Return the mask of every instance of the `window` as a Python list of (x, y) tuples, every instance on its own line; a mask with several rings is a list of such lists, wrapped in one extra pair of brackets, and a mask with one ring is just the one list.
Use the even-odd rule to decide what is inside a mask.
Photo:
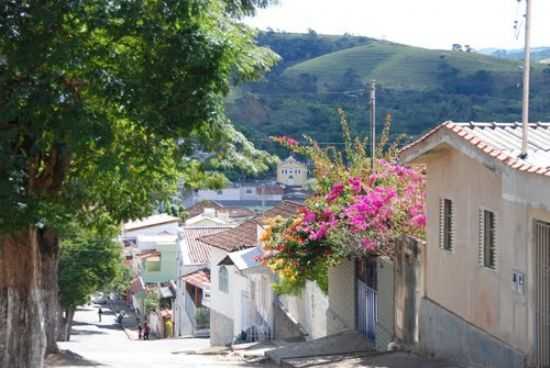
[(227, 292), (228, 292), (228, 271), (226, 267), (225, 266), (221, 266), (219, 270), (219, 279), (218, 284), (219, 282), (218, 288), (219, 286), (220, 291)]
[(161, 266), (160, 257), (154, 257), (145, 261), (145, 268), (147, 272), (158, 272), (161, 270)]
[(495, 270), (496, 268), (496, 220), (495, 213), (489, 210), (481, 209), (479, 219), (480, 247), (480, 265), (487, 268)]
[(453, 217), (454, 208), (452, 200), (445, 198), (441, 199), (440, 208), (440, 247), (445, 250), (452, 251), (454, 246), (454, 215)]

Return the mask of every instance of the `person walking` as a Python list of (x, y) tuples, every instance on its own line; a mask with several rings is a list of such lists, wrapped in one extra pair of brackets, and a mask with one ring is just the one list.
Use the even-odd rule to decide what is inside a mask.
[(102, 322), (102, 318), (103, 312), (101, 307), (99, 307), (98, 314), (99, 322)]
[(138, 325), (138, 339), (141, 340), (143, 335), (143, 328), (140, 322)]
[(143, 340), (149, 340), (150, 330), (150, 328), (147, 322), (144, 322), (143, 329)]

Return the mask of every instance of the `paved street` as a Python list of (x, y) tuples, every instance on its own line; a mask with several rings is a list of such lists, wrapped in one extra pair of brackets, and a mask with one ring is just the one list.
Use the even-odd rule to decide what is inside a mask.
[(48, 367), (102, 367), (125, 368), (182, 368), (237, 367), (258, 367), (258, 365), (249, 364), (232, 355), (204, 355), (188, 354), (188, 352), (204, 349), (210, 345), (208, 339), (169, 339), (142, 341), (129, 340), (125, 332), (116, 324), (114, 313), (104, 307), (103, 322), (98, 322), (97, 307), (84, 307), (77, 312), (75, 318), (74, 332), (70, 342), (60, 343), (60, 348), (77, 354), (83, 358), (69, 359), (70, 362), (64, 361), (54, 361), (50, 356)]

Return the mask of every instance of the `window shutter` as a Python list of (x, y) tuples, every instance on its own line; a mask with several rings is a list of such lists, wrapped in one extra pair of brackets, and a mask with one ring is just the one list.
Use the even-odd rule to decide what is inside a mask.
[(485, 235), (484, 216), (484, 210), (480, 208), (479, 213), (479, 264), (480, 266), (484, 266), (484, 246), (485, 238), (484, 233)]
[(450, 221), (450, 243), (449, 250), (453, 252), (455, 245), (455, 225), (454, 206), (454, 202), (450, 201)]
[(439, 234), (439, 238), (440, 248), (444, 249), (445, 235), (445, 219), (444, 202), (444, 198), (440, 198), (439, 208), (440, 212), (439, 217), (439, 227), (440, 225)]
[(496, 226), (498, 222), (497, 221), (497, 216), (496, 212), (495, 212), (492, 219), (493, 220), (491, 226), (492, 224), (493, 234), (493, 241), (492, 248), (493, 246), (491, 257), (493, 268), (495, 271), (497, 268), (497, 228)]

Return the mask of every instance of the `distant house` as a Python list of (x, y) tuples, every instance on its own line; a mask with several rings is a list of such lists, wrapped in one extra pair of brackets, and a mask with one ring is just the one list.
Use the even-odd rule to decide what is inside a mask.
[(229, 229), (236, 225), (230, 225), (223, 222), (208, 222), (202, 221), (200, 225), (186, 225), (182, 227), (178, 239), (176, 263), (177, 263), (177, 291), (175, 307), (175, 335), (180, 336), (207, 334), (209, 329), (209, 319), (208, 300), (210, 293), (210, 272), (209, 267), (210, 247), (199, 239), (203, 236), (212, 235)]
[(176, 241), (177, 237), (174, 235), (160, 235), (156, 236), (150, 235), (137, 236), (137, 246), (140, 251), (137, 255), (138, 271), (139, 275), (146, 284), (153, 283), (167, 282), (171, 280), (175, 280), (177, 275), (176, 268)]
[(181, 223), (181, 219), (167, 214), (156, 214), (145, 218), (128, 222), (123, 225), (122, 238), (130, 238), (139, 235), (177, 235), (179, 224)]
[(210, 298), (211, 320), (211, 345), (225, 345), (237, 342), (249, 342), (261, 340), (294, 338), (299, 337), (308, 339), (326, 336), (326, 313), (328, 305), (327, 297), (315, 283), (309, 283), (302, 294), (294, 296), (276, 296), (273, 291), (273, 285), (276, 280), (276, 275), (259, 261), (262, 255), (259, 238), (268, 219), (278, 216), (285, 218), (296, 215), (302, 205), (294, 202), (284, 201), (273, 208), (233, 229), (210, 236), (200, 238), (212, 247), (210, 263), (211, 275), (211, 294)]
[(225, 345), (234, 342), (243, 332), (243, 321), (249, 316), (244, 312), (250, 303), (251, 293), (251, 285), (247, 277), (241, 273), (230, 264), (219, 264), (226, 256), (232, 252), (247, 248), (252, 248), (256, 246), (258, 237), (258, 225), (254, 220), (249, 220), (234, 228), (212, 235), (203, 236), (199, 239), (210, 246), (210, 253), (209, 266), (211, 279), (210, 302), (210, 339), (212, 346)]
[(284, 193), (284, 189), (279, 185), (272, 181), (265, 181), (261, 182), (237, 183), (227, 187), (216, 190), (211, 190), (203, 189), (187, 193), (183, 202), (188, 206), (192, 208), (203, 202), (211, 203), (215, 203), (214, 209), (218, 210), (236, 207), (247, 208), (252, 208), (271, 207), (282, 200)]
[(176, 280), (176, 238), (181, 221), (179, 218), (164, 214), (157, 214), (141, 219), (124, 223), (120, 237), (121, 242), (124, 246), (124, 253), (127, 264), (131, 266), (134, 276), (133, 286), (130, 288), (128, 298), (136, 309), (143, 313), (143, 305), (144, 289), (146, 284), (154, 284)]
[(401, 162), (412, 165), (425, 165), (427, 180), (427, 252), (424, 257), (425, 293), (420, 310), (420, 341), (423, 349), (436, 355), (451, 358), (468, 366), (517, 367), (550, 367), (550, 201), (550, 123), (529, 124), (527, 157), (521, 157), (522, 126), (518, 124), (494, 123), (461, 123), (445, 122), (401, 150)]
[(297, 161), (294, 157), (290, 156), (283, 161), (279, 162), (277, 166), (277, 183), (281, 184), (285, 186), (295, 187), (301, 187), (305, 186), (307, 179), (307, 168), (305, 164)]

